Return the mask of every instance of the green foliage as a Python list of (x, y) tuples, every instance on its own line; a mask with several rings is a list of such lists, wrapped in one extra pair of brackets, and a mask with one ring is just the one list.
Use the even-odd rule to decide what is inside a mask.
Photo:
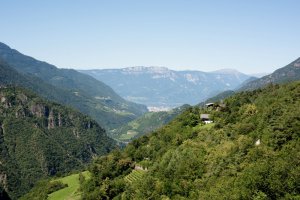
[(3, 200), (10, 200), (11, 199), (5, 190), (0, 186), (0, 199)]
[(147, 110), (146, 106), (126, 101), (117, 94), (108, 86), (92, 77), (70, 69), (59, 69), (52, 65), (45, 62), (38, 61), (33, 58), (24, 55), (2, 43), (0, 43), (0, 85), (12, 85), (26, 88), (49, 100), (73, 107), (90, 116), (102, 126), (108, 129), (116, 128), (129, 122), (146, 112)]
[(130, 183), (141, 180), (143, 176), (143, 174), (147, 173), (146, 172), (142, 170), (133, 170), (131, 173), (124, 178), (125, 181)]
[(86, 181), (90, 179), (90, 174), (88, 171), (84, 171), (79, 173), (70, 175), (62, 178), (56, 179), (54, 181), (50, 181), (49, 184), (50, 184), (56, 181), (59, 181), (63, 183), (68, 185), (68, 187), (62, 189), (52, 193), (48, 195), (48, 200), (52, 200), (69, 199), (80, 199), (81, 193), (81, 187), (84, 185)]
[(78, 177), (80, 185), (82, 185), (85, 181), (85, 177), (80, 171), (79, 175), (79, 179)]
[(48, 195), (47, 193), (47, 189), (49, 182), (47, 180), (43, 180), (36, 183), (34, 188), (28, 193), (19, 199), (22, 200), (47, 200)]
[[(107, 156), (103, 156), (95, 160), (94, 163), (90, 168), (92, 174), (91, 178), (83, 187), (84, 192), (82, 198), (85, 199), (111, 199), (117, 196), (122, 193), (125, 189), (126, 184), (125, 183), (124, 177), (129, 174), (133, 170), (134, 164), (130, 158), (124, 157), (119, 150), (115, 150)], [(95, 188), (99, 188), (96, 191)]]
[[(143, 136), (131, 142), (117, 157), (113, 154), (101, 158), (101, 167), (96, 163), (91, 166), (95, 169), (90, 183), (83, 190), (83, 195), (90, 198), (85, 199), (174, 199), (298, 199), (300, 192), (300, 115), (300, 81), (281, 86), (271, 85), (264, 89), (248, 92), (238, 93), (228, 98), (224, 102), (226, 106), (210, 111), (197, 107), (191, 107), (181, 114), (168, 124), (151, 134)], [(130, 173), (131, 169), (125, 168), (121, 170), (117, 166), (120, 159), (129, 160), (133, 163), (144, 163), (148, 168), (139, 178), (135, 170)], [(200, 114), (208, 112), (212, 115), (213, 124), (204, 125), (200, 119)], [(122, 182), (125, 186), (121, 184), (116, 188), (115, 181)], [(115, 162), (111, 162), (112, 157)]]
[(218, 102), (224, 100), (224, 99), (229, 97), (235, 94), (235, 92), (231, 90), (227, 90), (225, 91), (220, 93), (215, 96), (214, 96), (210, 98), (209, 98), (203, 102), (202, 102), (197, 105), (201, 106), (205, 106), (205, 104), (213, 102)]
[(46, 190), (47, 194), (50, 194), (61, 189), (68, 187), (68, 184), (65, 184), (60, 181), (52, 181), (54, 182), (50, 182), (47, 187)]
[(80, 199), (80, 188), (85, 182), (87, 180), (90, 178), (90, 174), (88, 171), (84, 171), (77, 174), (73, 174), (62, 178), (57, 178), (53, 180), (45, 180), (41, 181), (28, 193), (19, 199), (22, 200), (41, 200), (46, 199), (50, 200), (71, 199)]
[(86, 163), (90, 162), (94, 156), (105, 154), (115, 147), (115, 142), (107, 136), (104, 130), (95, 121), (84, 115), (72, 109), (59, 105), (59, 104), (46, 101), (23, 89), (14, 88), (0, 88), (0, 150), (1, 154), (0, 161), (0, 173), (1, 177), (5, 177), (1, 183), (11, 197), (14, 199), (28, 191), (35, 185), (38, 180), (51, 176), (67, 173), (74, 170), (83, 169)]
[(118, 140), (123, 142), (127, 142), (146, 134), (156, 130), (164, 125), (168, 123), (172, 120), (182, 112), (190, 106), (188, 105), (183, 105), (183, 106), (173, 109), (169, 111), (154, 112), (150, 112), (146, 113), (140, 117), (130, 122), (129, 123), (111, 131), (110, 130), (110, 135), (114, 138)]

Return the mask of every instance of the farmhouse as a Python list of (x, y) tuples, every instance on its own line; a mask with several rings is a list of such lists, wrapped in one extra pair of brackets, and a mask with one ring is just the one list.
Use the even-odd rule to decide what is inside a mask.
[(210, 115), (208, 114), (202, 114), (201, 113), (200, 118), (205, 124), (207, 124), (214, 122), (210, 120)]
[(215, 106), (214, 105), (214, 103), (206, 103), (205, 105), (207, 108)]

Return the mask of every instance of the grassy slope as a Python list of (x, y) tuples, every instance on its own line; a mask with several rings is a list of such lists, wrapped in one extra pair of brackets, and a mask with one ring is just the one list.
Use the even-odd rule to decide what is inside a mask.
[[(53, 180), (56, 181), (60, 181), (64, 183), (64, 184), (68, 184), (68, 187), (62, 189), (57, 191), (50, 194), (49, 195), (48, 199), (51, 200), (73, 200), (80, 199), (80, 193), (78, 190), (80, 186), (79, 179), (79, 174), (71, 174), (73, 175)], [(90, 177), (90, 173), (87, 171), (85, 171), (81, 174), (86, 178), (84, 179), (89, 179)]]

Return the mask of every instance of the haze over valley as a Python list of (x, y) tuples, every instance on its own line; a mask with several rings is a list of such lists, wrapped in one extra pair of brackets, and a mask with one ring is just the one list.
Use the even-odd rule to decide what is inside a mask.
[(218, 70), (213, 72), (191, 71), (176, 71), (163, 67), (129, 67), (131, 68), (115, 69), (93, 70), (80, 70), (80, 72), (84, 73), (104, 82), (110, 86), (119, 94), (124, 98), (130, 101), (143, 104), (149, 107), (163, 107), (172, 108), (180, 106), (184, 104), (189, 104), (193, 105), (226, 90), (233, 90), (249, 78), (250, 76), (232, 69)]
[(101, 0), (81, 1), (27, 1), (2, 1), (0, 16), (0, 150), (0, 200), (196, 200), (251, 199), (255, 200), (300, 199), (300, 28), (298, 24), (300, 20), (299, 2), (294, 0), (278, 1), (237, 1), (233, 0), (207, 1), (196, 0), (108, 1)]

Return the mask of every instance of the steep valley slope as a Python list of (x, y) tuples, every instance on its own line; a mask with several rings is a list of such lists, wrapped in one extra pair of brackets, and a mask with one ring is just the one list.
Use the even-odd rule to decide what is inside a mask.
[[(26, 76), (26, 80), (30, 82), (30, 89), (47, 99), (71, 106), (90, 116), (107, 129), (118, 127), (140, 116), (147, 111), (146, 106), (130, 102), (125, 100), (117, 94), (108, 86), (102, 82), (95, 79), (90, 76), (83, 74), (71, 69), (60, 69), (52, 65), (22, 54), (16, 50), (12, 49), (3, 43), (0, 43), (0, 57), (1, 63), (0, 70), (4, 64), (5, 65), (12, 68), (20, 74), (17, 76)], [(16, 79), (14, 75), (10, 72), (6, 78), (7, 82), (13, 84), (26, 87), (29, 85)], [(37, 84), (42, 83), (43, 89)], [(8, 80), (10, 75), (12, 79)], [(2, 77), (6, 77), (3, 73)]]
[[(263, 89), (238, 93), (224, 100), (223, 104), (215, 109), (208, 110), (197, 107), (191, 107), (167, 125), (149, 135), (144, 136), (131, 142), (123, 151), (115, 151), (106, 156), (98, 158), (90, 168), (92, 178), (83, 185), (83, 199), (172, 199), (300, 199), (299, 185), (300, 181), (300, 100), (300, 81), (282, 85), (270, 85)], [(200, 118), (202, 113), (209, 113), (214, 123), (205, 125)]]
[(15, 87), (2, 87), (0, 89), (0, 150), (1, 154), (0, 161), (0, 188), (4, 189), (12, 199), (16, 199), (25, 193), (35, 185), (38, 180), (54, 175), (67, 173), (76, 170), (83, 169), (87, 163), (91, 161), (93, 157), (105, 154), (112, 150), (116, 145), (115, 141), (108, 137), (105, 131), (95, 120), (72, 109), (59, 104), (47, 101), (39, 97), (27, 90)]
[(293, 81), (300, 80), (300, 58), (297, 59), (284, 67), (278, 69), (272, 73), (263, 77), (246, 83), (241, 85), (241, 87), (239, 87), (238, 91), (251, 90), (263, 87), (269, 84), (276, 84), (289, 82)]

